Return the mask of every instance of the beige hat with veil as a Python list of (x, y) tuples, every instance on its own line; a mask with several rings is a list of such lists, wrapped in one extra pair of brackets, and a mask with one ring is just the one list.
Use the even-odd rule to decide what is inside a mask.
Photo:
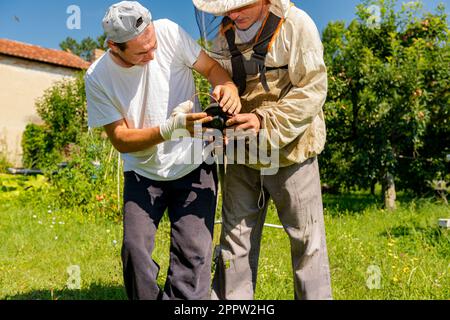
[[(226, 15), (231, 11), (260, 2), (262, 0), (192, 0), (195, 8), (195, 14), (200, 33), (201, 43), (206, 50), (219, 56), (229, 56), (229, 52), (221, 50), (217, 52), (217, 47), (213, 46), (213, 44), (220, 34), (222, 29), (222, 24)], [(293, 4), (288, 0), (270, 0), (270, 11), (279, 17), (284, 18), (287, 16), (289, 10)]]
[(233, 10), (241, 8), (255, 3), (260, 0), (192, 0), (196, 8), (201, 11), (220, 16), (225, 15), (229, 12)]

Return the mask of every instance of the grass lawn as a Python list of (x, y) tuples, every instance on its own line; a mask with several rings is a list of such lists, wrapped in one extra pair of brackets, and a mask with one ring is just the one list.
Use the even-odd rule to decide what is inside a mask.
[[(399, 200), (399, 210), (387, 213), (378, 207), (374, 198), (369, 195), (360, 193), (337, 196), (325, 196), (325, 217), (334, 299), (450, 299), (450, 232), (439, 228), (437, 220), (441, 218), (450, 218), (450, 207), (428, 200)], [(19, 191), (0, 183), (0, 299), (126, 299), (123, 287), (120, 254), (122, 235), (122, 224), (94, 214), (88, 216), (81, 214), (77, 208), (61, 210), (44, 201), (18, 201)], [(263, 236), (256, 299), (293, 299), (293, 289), (288, 238), (283, 230), (265, 227)], [(161, 266), (159, 284), (163, 285), (168, 264), (169, 234), (170, 229), (166, 219), (160, 226), (154, 258)], [(81, 290), (69, 290), (71, 277), (66, 269), (73, 265), (81, 267)], [(266, 223), (279, 224), (275, 209), (271, 205)], [(221, 227), (217, 224), (215, 238), (217, 244)], [(379, 283), (375, 276), (376, 271), (380, 272)]]

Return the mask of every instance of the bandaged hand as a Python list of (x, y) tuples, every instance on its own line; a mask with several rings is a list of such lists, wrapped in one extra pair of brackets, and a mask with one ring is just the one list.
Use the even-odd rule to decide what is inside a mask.
[(180, 129), (186, 129), (186, 120), (187, 116), (192, 110), (194, 105), (192, 101), (189, 100), (182, 103), (175, 108), (169, 118), (164, 124), (160, 126), (160, 133), (164, 140), (170, 140), (174, 131)]
[[(165, 141), (171, 140), (173, 134), (176, 130), (185, 129), (186, 133), (186, 136), (194, 136), (194, 124), (200, 125), (207, 122), (212, 121), (212, 117), (208, 116), (205, 112), (199, 113), (191, 113), (193, 109), (194, 105), (192, 101), (189, 100), (182, 103), (175, 108), (172, 113), (170, 117), (164, 124), (160, 126), (160, 133), (162, 137)], [(178, 138), (182, 135), (177, 135)]]

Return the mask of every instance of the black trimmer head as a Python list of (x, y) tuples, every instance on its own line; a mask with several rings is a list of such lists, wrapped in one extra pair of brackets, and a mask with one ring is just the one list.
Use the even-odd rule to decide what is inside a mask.
[(213, 117), (213, 121), (203, 124), (203, 127), (216, 129), (222, 131), (226, 129), (226, 123), (230, 116), (225, 112), (221, 108), (218, 103), (211, 103), (205, 110), (205, 111), (208, 115), (209, 116)]

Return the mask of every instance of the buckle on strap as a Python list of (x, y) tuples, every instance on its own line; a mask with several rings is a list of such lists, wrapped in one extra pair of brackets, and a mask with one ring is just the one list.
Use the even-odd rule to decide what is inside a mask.
[(230, 52), (233, 58), (237, 57), (241, 57), (242, 55), (242, 54), (238, 49), (236, 46), (235, 48), (231, 49), (230, 47)]
[(252, 60), (253, 58), (258, 65), (263, 65), (265, 64), (266, 56), (259, 54), (255, 52), (252, 55)]
[(256, 75), (260, 73), (260, 69), (259, 64), (252, 60), (244, 60), (244, 65), (247, 75), (252, 75), (252, 76)]

